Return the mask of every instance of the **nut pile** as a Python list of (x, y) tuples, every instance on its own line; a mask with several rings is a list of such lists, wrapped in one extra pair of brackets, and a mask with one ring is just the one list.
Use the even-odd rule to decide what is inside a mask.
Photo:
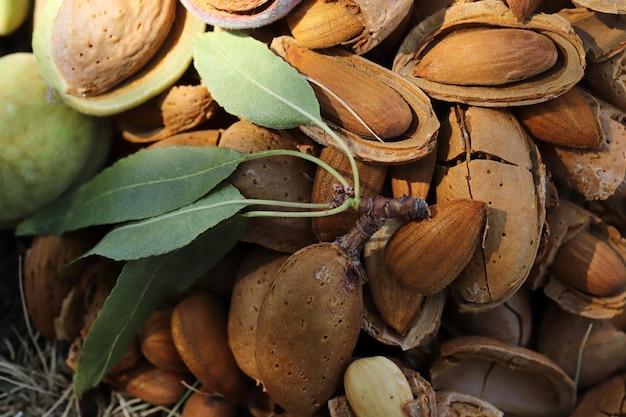
[[(344, 140), (357, 160), (362, 197), (422, 198), (431, 206), (429, 219), (388, 218), (357, 245), (351, 239), (363, 229), (358, 212), (313, 218), (259, 218), (248, 221), (242, 240), (225, 259), (189, 289), (166, 300), (144, 325), (120, 363), (105, 378), (105, 382), (154, 404), (176, 404), (187, 390), (182, 382), (200, 381), (199, 389), (185, 403), (183, 415), (322, 416), (598, 416), (621, 412), (626, 372), (626, 140), (626, 28), (621, 1), (462, 0), (368, 1), (359, 0), (223, 1), (77, 2), (50, 0), (37, 8), (32, 45), (43, 75), (62, 101), (84, 113), (109, 118), (117, 133), (111, 159), (151, 145), (223, 146), (247, 153), (268, 149), (288, 149), (315, 155), (350, 179), (349, 160), (323, 130), (311, 125), (280, 132), (231, 118), (214, 101), (190, 63), (192, 37), (206, 30), (244, 29), (311, 80), (325, 122)], [(87, 250), (97, 237), (87, 232), (36, 237), (25, 261), (25, 296), (31, 320), (44, 337), (73, 341), (68, 363), (75, 365), (90, 325), (114, 283), (121, 265), (101, 258), (85, 258), (64, 270), (59, 267)], [(246, 161), (228, 179), (245, 197), (326, 204), (337, 190), (327, 172), (302, 159), (281, 156)]]

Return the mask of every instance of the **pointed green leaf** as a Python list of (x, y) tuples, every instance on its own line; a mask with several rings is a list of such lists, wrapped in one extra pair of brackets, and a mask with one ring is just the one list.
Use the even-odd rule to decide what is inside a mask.
[(134, 222), (117, 227), (102, 238), (98, 244), (83, 256), (96, 254), (116, 260), (133, 260), (163, 254), (180, 248), (188, 244), (205, 231), (222, 221), (232, 216), (247, 205), (238, 189), (228, 183), (224, 182), (198, 201), (174, 211), (151, 218)]
[(33, 234), (57, 234), (93, 225), (114, 223), (151, 217), (176, 209), (191, 203), (204, 195), (232, 173), (247, 156), (230, 149), (214, 147), (182, 147), (158, 147), (153, 149), (140, 151), (118, 161), (72, 193), (56, 201), (19, 225), (16, 232), (20, 235)]
[(265, 44), (241, 33), (231, 32), (205, 32), (196, 38), (193, 49), (194, 64), (198, 72), (214, 98), (227, 112), (239, 116), (261, 126), (277, 129), (287, 129), (310, 123), (315, 119), (320, 120), (319, 106), (313, 90), (303, 76), (282, 59), (271, 52)]
[(234, 246), (243, 233), (245, 221), (242, 216), (236, 215), (206, 232), (189, 245), (168, 254), (127, 263), (121, 273), (114, 288), (96, 318), (84, 343), (74, 378), (74, 388), (79, 395), (99, 383), (104, 376), (119, 360), (144, 322), (166, 297), (180, 293), (206, 273)]

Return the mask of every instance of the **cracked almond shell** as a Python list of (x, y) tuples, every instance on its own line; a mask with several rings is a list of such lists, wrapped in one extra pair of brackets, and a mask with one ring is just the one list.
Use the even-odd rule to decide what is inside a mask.
[[(71, 107), (83, 113), (100, 116), (117, 114), (136, 106), (159, 94), (181, 77), (193, 59), (191, 45), (196, 35), (205, 31), (205, 23), (194, 17), (180, 4), (175, 4), (175, 18), (164, 40), (148, 61), (127, 78), (111, 88), (96, 95), (88, 96), (81, 95), (81, 88), (76, 92), (55, 62), (54, 56), (59, 52), (56, 48), (60, 48), (61, 44), (53, 42), (58, 19), (65, 0), (48, 0), (39, 11), (33, 34), (33, 50), (43, 76), (61, 100)], [(133, 37), (123, 32), (136, 30), (134, 24), (128, 24), (124, 19), (105, 21), (102, 16), (118, 14), (101, 10), (100, 20), (87, 28), (100, 31), (92, 34), (82, 33), (80, 37), (69, 36), (68, 49), (76, 55), (85, 54), (91, 45), (96, 45), (95, 40), (104, 33), (108, 33), (112, 40), (116, 37), (128, 38), (127, 42), (131, 45), (142, 42), (140, 32), (135, 31)], [(119, 44), (108, 45), (104, 44), (112, 49), (97, 51), (102, 58), (93, 58), (105, 62), (123, 58), (118, 56), (124, 48)], [(109, 65), (110, 73), (114, 73), (128, 63), (122, 62)], [(90, 34), (94, 42), (83, 44)], [(85, 3), (85, 8), (91, 3)]]
[(443, 122), (438, 144), (439, 159), (435, 177), (437, 203), (470, 198), (487, 203), (486, 232), (482, 242), (465, 268), (449, 287), (462, 311), (485, 311), (503, 302), (515, 292), (526, 280), (538, 250), (545, 216), (545, 169), (535, 145), (509, 111), (504, 109), (456, 106), (451, 112), (447, 122)]
[[(469, 3), (458, 3), (436, 12), (421, 22), (409, 32), (400, 46), (393, 63), (393, 70), (411, 80), (430, 96), (440, 100), (493, 107), (534, 104), (559, 96), (574, 86), (584, 76), (585, 62), (585, 53), (582, 43), (568, 22), (563, 18), (554, 14), (534, 14), (521, 23), (509, 9), (500, 1), (480, 1)], [(424, 54), (448, 34), (463, 30), (481, 28), (486, 31), (501, 29), (521, 29), (531, 31), (538, 35), (543, 35), (553, 42), (558, 54), (557, 62), (546, 71), (518, 81), (500, 85), (470, 85), (448, 84), (415, 76), (415, 71)], [(477, 63), (474, 68), (477, 73), (491, 67), (488, 61), (481, 65)], [(488, 37), (484, 41), (486, 50), (484, 55), (489, 55), (490, 43)], [(449, 58), (453, 63), (457, 57), (456, 50), (451, 50)], [(511, 49), (510, 54), (503, 54), (500, 59), (508, 59), (515, 50)], [(520, 56), (520, 65), (525, 63), (524, 56)]]
[[(392, 164), (409, 162), (422, 158), (434, 149), (439, 123), (427, 95), (408, 79), (360, 56), (338, 49), (330, 49), (325, 52), (327, 57), (335, 61), (337, 68), (337, 77), (341, 77), (342, 69), (346, 67), (363, 72), (369, 77), (373, 77), (395, 90), (408, 105), (414, 118), (406, 131), (399, 136), (382, 142), (365, 138), (327, 120), (327, 124), (331, 127), (346, 144), (356, 158), (367, 161)], [(312, 125), (303, 125), (299, 128), (308, 136), (322, 145), (338, 148), (336, 142), (319, 127)], [(272, 50), (280, 56), (284, 58), (286, 45), (296, 41), (289, 37), (284, 36), (274, 39), (271, 46)]]
[(492, 404), (507, 415), (546, 417), (566, 416), (574, 408), (576, 401), (576, 392), (574, 381), (557, 365), (545, 356), (532, 350), (479, 336), (463, 336), (448, 340), (441, 347), (439, 355), (434, 361), (430, 369), (431, 383), (436, 390), (452, 390), (475, 396)]

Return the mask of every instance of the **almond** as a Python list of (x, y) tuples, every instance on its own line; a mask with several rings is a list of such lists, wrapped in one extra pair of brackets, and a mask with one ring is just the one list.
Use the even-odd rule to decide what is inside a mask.
[(376, 137), (360, 121), (351, 114), (349, 110), (328, 91), (329, 90), (337, 96), (362, 119), (365, 124), (382, 139), (389, 139), (398, 137), (408, 129), (413, 119), (413, 115), (409, 106), (398, 92), (380, 80), (374, 75), (350, 65), (343, 61), (340, 56), (333, 56), (315, 52), (293, 42), (285, 43), (284, 59), (301, 73), (309, 77), (326, 88), (321, 87), (316, 84), (311, 84), (319, 101), (323, 115), (334, 123), (363, 137), (374, 139)]
[(414, 76), (445, 84), (462, 85), (478, 85), (489, 86), (506, 84), (527, 79), (546, 71), (556, 64), (559, 54), (553, 42), (546, 36), (531, 30), (504, 28), (475, 28), (477, 29), (455, 30), (441, 39), (421, 55), (414, 72)]
[(607, 243), (587, 231), (582, 231), (572, 239), (562, 245), (558, 250), (549, 270), (560, 279), (578, 290), (597, 296), (608, 296), (613, 294), (623, 287), (626, 282), (626, 268), (623, 258)]
[(409, 382), (398, 366), (391, 360), (383, 356), (377, 356), (357, 359), (349, 365), (344, 376), (344, 385), (347, 397), (354, 414), (360, 417), (377, 417), (381, 416), (392, 417), (405, 416), (402, 406), (414, 399)]
[(538, 104), (513, 108), (513, 112), (522, 125), (534, 138), (557, 145), (580, 148), (600, 148), (604, 137), (599, 118), (599, 103), (590, 95), (577, 88), (573, 88), (557, 98)]
[(431, 206), (431, 219), (409, 222), (397, 230), (387, 244), (385, 252), (385, 264), (394, 278), (404, 285), (424, 295), (430, 295), (439, 292), (457, 277), (470, 260), (482, 236), (486, 218), (486, 204), (480, 201), (462, 199)]
[(286, 16), (286, 20), (293, 37), (305, 47), (315, 49), (328, 48), (352, 40), (362, 33), (365, 29), (358, 5), (349, 0), (330, 1), (324, 0), (305, 0)]

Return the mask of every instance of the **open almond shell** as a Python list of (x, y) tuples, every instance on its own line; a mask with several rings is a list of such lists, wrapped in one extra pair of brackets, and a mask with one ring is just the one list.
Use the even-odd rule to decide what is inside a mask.
[[(409, 127), (401, 136), (391, 141), (382, 142), (366, 139), (327, 120), (325, 121), (347, 145), (355, 157), (361, 160), (391, 164), (407, 163), (423, 157), (433, 150), (439, 126), (439, 122), (434, 112), (429, 97), (414, 84), (407, 79), (385, 68), (358, 55), (339, 49), (331, 49), (325, 52), (337, 62), (337, 77), (341, 77), (341, 67), (345, 65), (375, 76), (379, 80), (398, 92), (409, 106), (413, 115), (413, 121)], [(308, 136), (322, 145), (340, 148), (333, 139), (319, 127), (314, 125), (303, 125), (299, 128)], [(284, 56), (284, 49), (287, 42), (297, 42), (291, 37), (280, 37), (274, 39), (271, 46), (272, 50), (280, 56)]]
[[(584, 76), (585, 62), (585, 53), (582, 42), (568, 22), (563, 18), (554, 14), (534, 14), (521, 23), (509, 8), (499, 1), (488, 0), (469, 3), (459, 3), (438, 11), (421, 22), (409, 32), (400, 46), (393, 63), (393, 70), (411, 80), (430, 96), (440, 100), (492, 107), (535, 104), (559, 96), (575, 85)], [(482, 85), (466, 86), (437, 82), (414, 76), (414, 71), (423, 53), (448, 33), (470, 27), (501, 28), (516, 28), (530, 30), (546, 36), (552, 40), (558, 51), (558, 59), (555, 65), (545, 72), (523, 80), (502, 85), (486, 86)], [(487, 42), (484, 47), (489, 47)]]

